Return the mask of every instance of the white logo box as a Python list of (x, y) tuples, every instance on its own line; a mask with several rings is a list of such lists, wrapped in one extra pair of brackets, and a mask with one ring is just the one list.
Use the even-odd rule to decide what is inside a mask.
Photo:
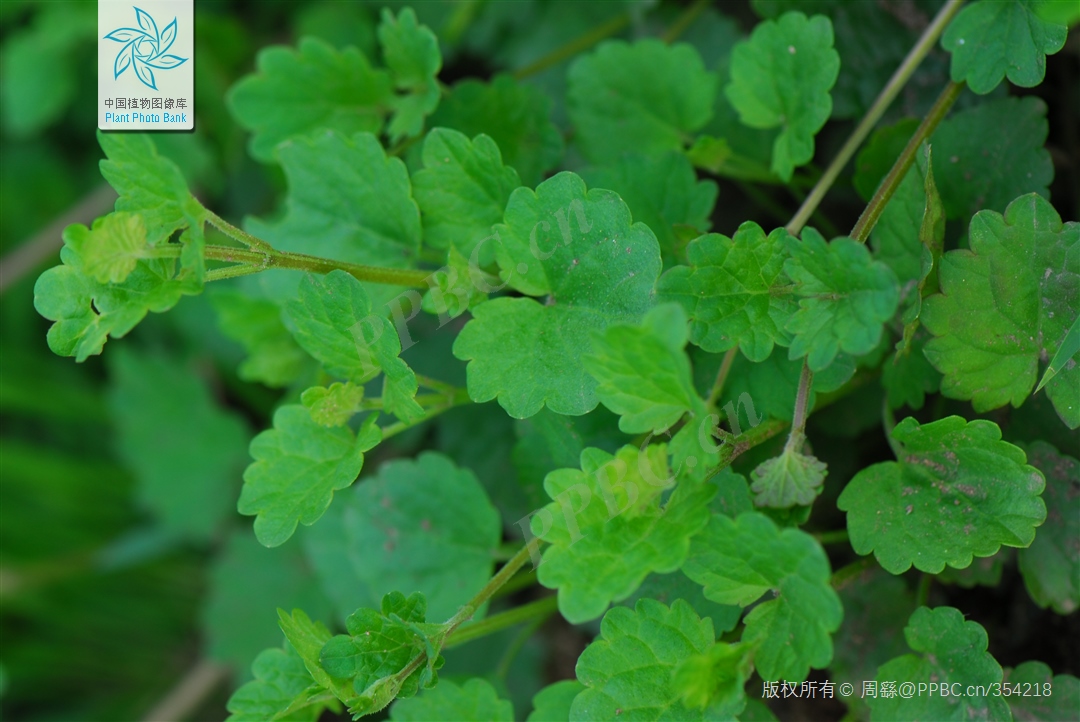
[(194, 129), (194, 0), (98, 0), (98, 127), (102, 130), (189, 131)]

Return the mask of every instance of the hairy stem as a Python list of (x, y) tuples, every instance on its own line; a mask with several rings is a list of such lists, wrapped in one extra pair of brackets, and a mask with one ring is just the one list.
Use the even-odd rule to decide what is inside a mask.
[(530, 620), (544, 620), (557, 610), (557, 596), (550, 595), (540, 599), (487, 617), (474, 623), (462, 626), (448, 638), (443, 648), (448, 649), (488, 635)]
[(795, 405), (791, 431), (785, 447), (787, 451), (799, 452), (805, 439), (805, 430), (810, 390), (813, 378), (813, 373), (809, 368), (808, 363), (804, 360), (800, 376)]
[(841, 172), (910, 78), (918, 66), (933, 47), (947, 25), (963, 5), (964, 0), (948, 0), (905, 58), (819, 180), (787, 226), (788, 232), (796, 236), (811, 216)]
[(203, 208), (206, 215), (206, 220), (214, 227), (226, 235), (248, 247), (256, 250), (273, 251), (271, 245), (265, 241), (256, 237), (229, 223), (212, 211)]
[(924, 141), (930, 137), (957, 99), (965, 86), (964, 83), (950, 82), (941, 93), (928, 113), (923, 119), (901, 154), (881, 183), (857, 222), (850, 235), (854, 239), (860, 242), (865, 242), (886, 206), (914, 161), (918, 149)]
[(707, 403), (708, 407), (714, 409), (719, 401), (726, 381), (738, 352), (738, 346), (727, 351), (722, 360), (717, 376), (710, 393)]
[(482, 605), (512, 577), (531, 559), (530, 546), (526, 544), (496, 573), (494, 577), (447, 622), (448, 630), (448, 636), (465, 622), (472, 618), (478, 608)]
[(530, 64), (513, 72), (513, 77), (519, 80), (537, 74), (566, 60), (624, 29), (630, 22), (631, 18), (629, 13), (624, 12), (578, 37), (561, 46)]

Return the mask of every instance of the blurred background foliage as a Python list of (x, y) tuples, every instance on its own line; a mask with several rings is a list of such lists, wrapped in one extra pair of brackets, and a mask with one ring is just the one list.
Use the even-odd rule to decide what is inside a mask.
[[(276, 389), (241, 379), (242, 346), (222, 333), (214, 293), (186, 298), (170, 314), (153, 315), (108, 353), (79, 365), (48, 352), (45, 321), (32, 309), (33, 282), (43, 268), (56, 263), (62, 227), (107, 213), (115, 196), (98, 173), (100, 150), (95, 140), (96, 6), (94, 2), (5, 0), (0, 5), (0, 344), (0, 702), (5, 720), (224, 719), (224, 700), (247, 676), (256, 652), (281, 643), (274, 608), (301, 607), (314, 617), (340, 621), (359, 603), (356, 586), (331, 571), (333, 514), (276, 550), (262, 548), (235, 509), (250, 436), (268, 426), (273, 407), (305, 384)], [(375, 56), (378, 8), (406, 3), (262, 0), (196, 2), (196, 132), (155, 135), (159, 149), (180, 165), (202, 203), (229, 219), (272, 215), (285, 185), (279, 168), (252, 160), (246, 138), (224, 103), (227, 88), (253, 69), (257, 49), (310, 35)], [(563, 101), (568, 60), (556, 54), (569, 41), (605, 28), (611, 37), (659, 37), (690, 3), (632, 0), (603, 2), (447, 0), (409, 3), (442, 41), (443, 83), (518, 71), (552, 100), (552, 120), (570, 138)], [(491, 404), (461, 408), (380, 446), (371, 469), (388, 458), (436, 447), (475, 472), (507, 518), (518, 518), (542, 498), (534, 428), (549, 418), (515, 422)], [(863, 12), (880, 3), (812, 0), (799, 8), (832, 14), (843, 62), (832, 122), (819, 137), (819, 158), (830, 158), (918, 35), (918, 19), (932, 16), (940, 1), (914, 0), (892, 15)], [(525, 712), (532, 694), (548, 681), (569, 676), (583, 641), (572, 630), (556, 629), (542, 641), (511, 630), (449, 653), (443, 679), (485, 674)], [(1058, 170), (1052, 194), (1063, 218), (1077, 218), (1078, 55), (1075, 32), (1065, 52), (1048, 60), (1047, 82), (1035, 91), (1050, 103), (1050, 147)], [(759, 18), (791, 3), (762, 1), (705, 8), (681, 34), (724, 79), (728, 52)], [(853, 434), (877, 424), (881, 398), (855, 395), (810, 430), (819, 456), (831, 463), (830, 485), (863, 466), (850, 452)], [(789, 215), (799, 200), (780, 189), (724, 182), (713, 227), (734, 229), (751, 205)], [(947, 79), (947, 57), (936, 51), (884, 122), (922, 113)], [(463, 384), (463, 366), (449, 355), (451, 336), (430, 324), (428, 341), (406, 357), (417, 371)], [(738, 125), (721, 92), (713, 125), (750, 157), (767, 157), (771, 137)], [(850, 182), (831, 193), (823, 215), (848, 223), (862, 206)], [(561, 167), (581, 168), (571, 141)], [(1075, 435), (1053, 440), (1061, 449), (1076, 448)], [(1060, 652), (1030, 654), (1043, 660), (1071, 658)], [(1038, 418), (1038, 396), (1023, 411)], [(288, 361), (288, 347), (274, 357)]]

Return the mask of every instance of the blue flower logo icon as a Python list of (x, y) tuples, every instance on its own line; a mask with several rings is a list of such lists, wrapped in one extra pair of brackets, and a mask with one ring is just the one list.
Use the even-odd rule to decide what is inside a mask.
[(104, 37), (106, 39), (125, 44), (118, 53), (114, 62), (114, 79), (118, 78), (131, 67), (141, 82), (152, 89), (158, 90), (153, 70), (168, 70), (176, 68), (189, 59), (166, 53), (174, 42), (177, 34), (177, 22), (175, 17), (161, 32), (150, 14), (137, 7), (133, 7), (139, 28), (117, 28)]

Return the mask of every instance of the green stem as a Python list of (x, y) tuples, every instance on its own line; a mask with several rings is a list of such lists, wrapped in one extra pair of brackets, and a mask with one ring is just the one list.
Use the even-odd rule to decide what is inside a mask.
[(527, 563), (531, 559), (530, 546), (526, 544), (497, 572), (495, 576), (446, 623), (448, 628), (447, 635), (453, 634), (456, 629), (472, 618), (478, 608), (482, 605)]
[(949, 22), (962, 6), (964, 0), (948, 0), (905, 58), (819, 180), (787, 226), (788, 232), (796, 236), (811, 216), (841, 172), (910, 78), (918, 66), (933, 47)]
[(226, 235), (248, 247), (256, 250), (273, 251), (272, 246), (265, 241), (256, 237), (229, 223), (213, 212), (204, 207), (204, 211), (206, 215), (206, 220), (213, 226)]
[(570, 41), (530, 64), (513, 72), (513, 77), (519, 80), (541, 72), (560, 63), (624, 29), (629, 24), (631, 19), (630, 14), (624, 12), (612, 18), (581, 36)]
[[(344, 270), (360, 280), (374, 283), (425, 288), (430, 272), (421, 270), (385, 268), (339, 261), (303, 254), (279, 251), (272, 249), (257, 250), (215, 245), (207, 245), (204, 250), (206, 260), (246, 264), (256, 268), (260, 271), (275, 268), (305, 271), (316, 273), (328, 273), (334, 270)], [(179, 246), (175, 252), (179, 256)]]
[(918, 149), (924, 141), (930, 137), (957, 99), (964, 87), (964, 83), (950, 82), (939, 96), (928, 113), (923, 119), (901, 154), (881, 183), (851, 232), (850, 237), (860, 242), (865, 242), (884, 209), (913, 163)]
[(505, 681), (509, 674), (512, 664), (526, 643), (546, 621), (549, 615), (537, 618), (522, 628), (507, 647), (502, 656), (495, 670), (495, 678)]
[(669, 44), (675, 42), (693, 23), (702, 12), (711, 4), (711, 0), (697, 0), (683, 11), (681, 15), (675, 20), (662, 37), (663, 42)]
[(841, 568), (834, 573), (830, 581), (831, 585), (834, 589), (838, 589), (851, 580), (859, 576), (874, 565), (874, 556), (865, 556)]
[(719, 401), (726, 381), (738, 352), (738, 346), (727, 351), (723, 358), (715, 381), (712, 388), (706, 405), (711, 409), (715, 409), (716, 405)]
[(540, 599), (487, 617), (474, 623), (462, 626), (450, 635), (443, 647), (445, 649), (452, 648), (530, 620), (544, 620), (557, 610), (557, 597), (553, 594)]
[(496, 598), (507, 596), (537, 584), (537, 573), (535, 569), (530, 571), (519, 574), (506, 583), (495, 595)]
[(403, 432), (410, 428), (430, 420), (450, 409), (472, 401), (464, 390), (460, 390), (460, 393), (456, 394), (451, 398), (441, 397), (445, 400), (442, 405), (426, 408), (423, 416), (407, 421), (398, 421), (382, 428), (382, 441), (387, 439)]
[(798, 385), (791, 431), (785, 447), (786, 451), (800, 452), (805, 438), (805, 430), (810, 391), (814, 373), (809, 369), (808, 362), (804, 360)]
[(933, 575), (923, 572), (920, 579), (916, 594), (915, 604), (916, 608), (927, 606), (932, 582), (933, 580)]
[(823, 545), (845, 543), (849, 541), (849, 532), (845, 529), (831, 531), (818, 533), (814, 535), (818, 542)]

